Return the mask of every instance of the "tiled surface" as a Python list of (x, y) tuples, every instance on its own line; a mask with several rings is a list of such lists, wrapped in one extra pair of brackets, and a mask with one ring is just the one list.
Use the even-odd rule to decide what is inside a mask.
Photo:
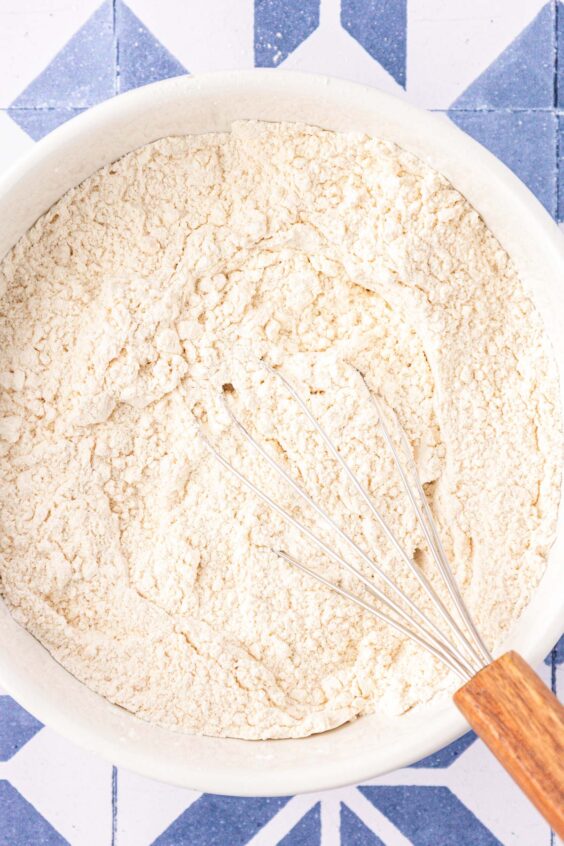
[(454, 102), (451, 108), (470, 110), (493, 110), (497, 109), (526, 110), (550, 109), (554, 106), (555, 29), (556, 5), (547, 2), (522, 31), (498, 56), (462, 93)]
[(558, 119), (553, 110), (464, 110), (450, 109), (449, 117), (461, 128), (472, 136), (505, 162), (527, 185), (552, 215), (556, 215), (557, 196), (556, 187), (557, 173), (555, 165), (555, 153), (557, 141), (557, 129)]
[[(186, 72), (262, 66), (330, 73), (376, 86), (422, 106), (442, 112), (498, 155), (525, 181), (551, 213), (564, 221), (564, 4), (539, 0), (264, 0), (129, 0), (3, 0), (0, 4), (0, 170), (62, 122), (102, 100), (145, 83)], [(205, 795), (164, 785), (112, 767), (87, 754), (40, 725), (0, 691), (0, 846), (150, 846), (243, 846), (338, 846), (494, 846), (550, 846), (548, 828), (480, 743), (471, 734), (411, 768), (395, 772), (366, 785), (313, 795), (278, 799), (242, 799)], [(541, 669), (546, 681), (564, 690), (564, 644), (562, 640)]]

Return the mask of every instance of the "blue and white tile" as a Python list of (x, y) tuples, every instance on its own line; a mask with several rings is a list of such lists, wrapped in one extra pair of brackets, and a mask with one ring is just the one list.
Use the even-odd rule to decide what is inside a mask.
[[(465, 834), (469, 846), (477, 846), (485, 836), (484, 829), (496, 840), (483, 840), (484, 844), (500, 843), (504, 846), (528, 846), (532, 844), (546, 844), (550, 843), (548, 826), (531, 806), (481, 741), (476, 741), (446, 769), (407, 768), (376, 779), (372, 784), (382, 787), (404, 788), (404, 794), (399, 789), (396, 796), (383, 794), (380, 808), (393, 814), (393, 801), (404, 808), (407, 826), (411, 825), (406, 805), (411, 799), (419, 799), (421, 808), (427, 806), (429, 836), (434, 828), (435, 843), (456, 843), (461, 846), (467, 841), (450, 839), (454, 835), (443, 818), (449, 816)], [(436, 788), (436, 795), (426, 798), (425, 791), (410, 797), (410, 788)], [(405, 835), (413, 837), (413, 830), (405, 828)], [(436, 806), (436, 812), (432, 812), (431, 806)], [(511, 815), (507, 814), (507, 808), (511, 808)], [(412, 815), (417, 816), (414, 806)]]
[(68, 846), (68, 841), (64, 839), (36, 809), (6, 780), (0, 779), (0, 821), (1, 825), (0, 836), (0, 843), (4, 846), (14, 846), (14, 844), (41, 844), (41, 846)]
[(5, 108), (47, 67), (55, 55), (59, 52), (100, 6), (100, 0), (16, 0), (16, 2), (2, 3), (0, 7), (0, 108)]
[(343, 804), (340, 809), (340, 819), (339, 819), (341, 843), (345, 846), (385, 846), (382, 840), (374, 834), (374, 832), (351, 810), (349, 806)]
[(320, 0), (285, 0), (281, 2), (270, 0), (255, 0), (254, 7), (254, 62), (256, 66), (273, 68), (278, 66), (318, 29), (320, 22)]
[(148, 26), (121, 0), (115, 0), (115, 25), (116, 81), (116, 93), (121, 93), (136, 87), (187, 73), (187, 69), (162, 43)]
[(408, 50), (407, 69), (408, 91), (411, 100), (424, 107), (434, 109), (447, 109), (511, 44), (533, 20), (545, 4), (545, 0), (452, 0), (408, 0)]
[(86, 108), (112, 96), (115, 92), (114, 10), (112, 0), (106, 0), (91, 15), (40, 74), (32, 80), (11, 104), (12, 109), (29, 109)]
[(160, 835), (185, 811), (200, 797), (201, 793), (160, 783), (120, 768), (117, 774), (116, 793), (118, 811), (117, 824), (117, 843), (129, 846), (148, 846)]
[(551, 110), (519, 111), (502, 110), (488, 111), (461, 110), (450, 109), (448, 115), (457, 125), (487, 148), (506, 164), (530, 189), (552, 215), (556, 215), (557, 174), (555, 156), (557, 136), (557, 117)]
[[(97, 757), (85, 752), (47, 728), (38, 731), (10, 760), (0, 764), (0, 779), (7, 781), (63, 838), (74, 846), (90, 846), (110, 843), (112, 826), (111, 785), (112, 766)], [(27, 846), (24, 839), (13, 841), (9, 846)], [(2, 843), (2, 809), (0, 805), (0, 843)], [(35, 846), (34, 841), (29, 841), (29, 846)]]
[[(418, 765), (379, 777), (360, 790), (401, 828), (408, 841), (423, 846), (446, 843), (461, 846), (529, 846), (536, 844), (549, 846), (550, 840), (549, 827), (527, 800), (480, 740), (469, 741), (465, 737)], [(537, 668), (544, 680), (550, 685), (551, 667), (543, 665)], [(423, 829), (413, 828), (419, 824), (422, 816), (426, 819)], [(370, 791), (372, 787), (382, 788), (379, 793)], [(395, 846), (395, 841), (391, 839), (383, 842)], [(386, 788), (397, 788), (393, 792)]]
[(558, 155), (558, 181), (557, 220), (564, 225), (564, 114), (557, 115), (558, 127), (558, 141), (557, 145)]
[(45, 108), (25, 108), (13, 107), (4, 112), (34, 141), (38, 141), (62, 124), (84, 111), (84, 108), (61, 107)]
[(557, 50), (556, 63), (556, 106), (560, 109), (564, 109), (564, 4), (563, 0), (557, 0), (556, 5), (557, 26), (556, 27)]
[[(21, 0), (0, 5), (0, 170), (56, 125), (113, 94), (172, 75), (257, 65), (326, 73), (367, 83), (444, 114), (488, 147), (523, 179), (552, 213), (564, 220), (564, 3), (551, 0), (334, 0), (208, 0), (204, 3), (159, 0)], [(440, 846), (550, 846), (548, 828), (480, 742), (469, 735), (414, 766), (383, 777), (368, 785), (279, 800), (214, 797), (157, 783), (101, 762), (41, 726), (0, 691), (0, 846), (52, 846), (69, 842), (73, 846), (148, 846), (153, 843), (204, 846), (299, 846)], [(564, 691), (564, 639), (542, 669), (546, 681)]]
[[(345, 16), (345, 10), (350, 7), (341, 4), (340, 0), (321, 0), (319, 12), (319, 23), (289, 54), (283, 44), (273, 56), (279, 57), (275, 65), (285, 69), (321, 73), (371, 85), (405, 99), (407, 95), (403, 86), (405, 61), (402, 51), (405, 47), (405, 28), (402, 35), (403, 20), (391, 43), (381, 49), (377, 59), (368, 51), (367, 46), (376, 52), (373, 45), (374, 31), (382, 21), (378, 18), (371, 18), (371, 26), (372, 38), (367, 37), (363, 45), (359, 39), (361, 29), (346, 28), (342, 22), (350, 21), (350, 16)], [(275, 43), (276, 32), (273, 26), (272, 39)]]
[(243, 798), (203, 794), (154, 841), (154, 846), (174, 846), (179, 843), (188, 843), (194, 846), (204, 846), (229, 842), (234, 846), (242, 846), (251, 842), (255, 834), (265, 828), (284, 806), (293, 800), (286, 797), (275, 797)]
[(473, 110), (498, 109), (550, 109), (554, 104), (554, 59), (556, 44), (555, 22), (556, 16), (556, 5), (549, 0), (519, 34), (496, 58), (462, 93), (452, 105), (450, 109)]
[(279, 841), (278, 846), (304, 846), (307, 844), (315, 845), (320, 844), (321, 838), (321, 828), (320, 813), (321, 803), (317, 802), (300, 818), (287, 834)]
[(386, 69), (401, 87), (405, 88), (406, 82), (407, 18), (407, 0), (341, 0), (341, 26), (360, 44), (373, 59)]
[(6, 111), (0, 111), (0, 176), (22, 155), (30, 149), (33, 145), (33, 141), (29, 134), (14, 122)]
[(128, 0), (127, 5), (143, 24), (170, 52), (182, 65), (193, 73), (208, 71), (254, 67), (254, 49), (253, 30), (254, 10), (252, 0), (234, 2), (230, 0), (206, 0), (202, 2), (180, 2), (173, 0)]

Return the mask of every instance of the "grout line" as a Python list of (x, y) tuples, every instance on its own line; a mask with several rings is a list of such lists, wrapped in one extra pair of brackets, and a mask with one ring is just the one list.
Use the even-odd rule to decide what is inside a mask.
[[(559, 117), (557, 112), (555, 112), (556, 125), (555, 154), (556, 158), (555, 165), (555, 178), (556, 182), (555, 189), (555, 195), (556, 199), (555, 208), (555, 218), (556, 222), (561, 222), (564, 212), (564, 200), (563, 193), (560, 188), (560, 176), (561, 162), (560, 158), (562, 149), (561, 144), (561, 134), (559, 126)], [(552, 654), (552, 664), (555, 686), (556, 670), (556, 646)]]
[(443, 108), (434, 108), (426, 110), (432, 112), (449, 112), (478, 114), (501, 113), (509, 114), (530, 113), (553, 113), (555, 109), (554, 105), (540, 107), (489, 107), (459, 108), (450, 106)]
[(559, 70), (559, 14), (560, 16), (559, 8), (560, 4), (558, 0), (554, 0), (554, 73), (553, 96), (553, 105), (556, 110), (558, 108), (559, 86), (558, 74)]
[[(551, 653), (551, 675), (550, 684), (552, 692), (557, 696), (557, 649), (558, 641)], [(551, 830), (550, 833), (550, 846), (556, 846), (555, 832)], [(558, 155), (558, 136), (557, 138), (557, 157)], [(557, 194), (557, 212), (558, 210), (558, 196)], [(556, 218), (558, 220), (558, 213)]]
[(117, 827), (118, 805), (118, 770), (114, 765), (112, 768), (111, 791), (112, 826), (111, 835), (111, 846), (117, 846)]
[[(556, 159), (555, 166), (556, 188), (556, 203), (555, 218), (558, 223), (564, 216), (564, 197), (560, 187), (562, 165), (561, 160), (562, 146), (559, 116), (561, 109), (559, 109), (559, 34), (560, 15), (563, 14), (559, 0), (554, 0), (555, 4), (555, 40), (554, 45), (555, 49), (554, 68), (554, 104), (556, 123)], [(554, 679), (553, 682), (555, 692), (555, 682), (556, 650), (552, 655), (552, 667)]]
[[(432, 113), (436, 113), (443, 114), (452, 112), (464, 114), (507, 114), (550, 113), (564, 117), (564, 104), (559, 107), (529, 107), (525, 108), (507, 107), (503, 108), (499, 107), (491, 108), (468, 108), (462, 109), (449, 107), (449, 106), (433, 108), (418, 107)], [(0, 106), (0, 111), (50, 111), (65, 110), (69, 111), (86, 110), (104, 101), (103, 100), (85, 105), (76, 105), (64, 104), (53, 106), (31, 105), (22, 106), (8, 104), (10, 105)], [(119, 71), (116, 80), (119, 79)], [(119, 54), (119, 45), (117, 45), (118, 51)], [(118, 89), (115, 93), (119, 93)]]
[(120, 71), (119, 62), (120, 58), (119, 51), (119, 39), (117, 29), (117, 0), (112, 0), (112, 20), (114, 43), (114, 94), (117, 95), (120, 91)]
[(45, 112), (66, 111), (85, 111), (97, 104), (91, 104), (87, 106), (72, 106), (68, 105), (52, 106), (11, 106), (0, 107), (0, 111), (4, 111), (15, 112), (20, 111), (24, 112), (29, 111)]

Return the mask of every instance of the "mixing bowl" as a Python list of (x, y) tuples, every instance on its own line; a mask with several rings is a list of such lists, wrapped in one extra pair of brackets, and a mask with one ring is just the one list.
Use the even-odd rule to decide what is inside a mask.
[[(514, 260), (526, 288), (542, 316), (561, 370), (564, 365), (564, 252), (561, 233), (535, 198), (505, 166), (444, 118), (427, 113), (375, 90), (329, 78), (267, 70), (257, 70), (171, 79), (123, 95), (94, 108), (65, 124), (39, 143), (0, 180), (0, 257), (4, 254), (35, 220), (60, 196), (102, 166), (141, 145), (167, 135), (229, 130), (232, 120), (252, 118), (273, 121), (301, 121), (338, 131), (360, 131), (400, 144), (449, 178), (481, 215)], [(62, 668), (31, 635), (16, 624), (0, 601), (0, 684), (36, 717), (80, 745), (118, 764), (157, 779), (210, 792), (244, 795), (271, 795), (317, 790), (360, 781), (409, 764), (449, 743), (467, 728), (452, 702), (437, 701), (395, 718), (364, 717), (339, 729), (309, 738), (259, 742), (191, 736), (152, 726), (95, 694)], [(551, 552), (547, 570), (530, 604), (502, 646), (517, 649), (532, 664), (540, 661), (558, 638), (564, 613), (563, 579), (564, 532), (560, 531)]]

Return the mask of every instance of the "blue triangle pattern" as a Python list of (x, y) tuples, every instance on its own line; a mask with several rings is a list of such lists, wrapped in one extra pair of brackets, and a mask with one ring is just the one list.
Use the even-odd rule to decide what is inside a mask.
[(412, 768), (447, 768), (471, 745), (475, 742), (476, 736), (474, 732), (468, 732), (467, 734), (435, 753), (424, 758), (412, 765)]
[(16, 109), (10, 108), (7, 111), (11, 118), (35, 141), (37, 141), (76, 115), (81, 113), (87, 109), (81, 108), (62, 108), (40, 109)]
[(407, 0), (342, 0), (341, 9), (341, 25), (375, 60), (381, 64), (400, 85), (405, 88), (406, 80), (406, 44), (407, 22)]
[(278, 842), (277, 846), (320, 846), (321, 837), (320, 804), (318, 801), (290, 831), (289, 833)]
[(340, 822), (340, 842), (341, 846), (387, 846), (345, 805), (341, 803)]
[(523, 108), (552, 107), (554, 95), (554, 68), (553, 64), (554, 20), (555, 11), (553, 3), (549, 2), (543, 7), (535, 18), (521, 33), (496, 59), (457, 99), (452, 105), (450, 109)]
[[(554, 659), (556, 664), (559, 665), (564, 663), (564, 634), (560, 639), (556, 645), (554, 649)], [(564, 116), (560, 116), (561, 127), (561, 131), (564, 135)], [(562, 164), (564, 167), (564, 150), (562, 150)], [(564, 172), (561, 167), (561, 179), (564, 178)]]
[(556, 216), (556, 184), (555, 151), (557, 124), (555, 115), (548, 111), (514, 112), (497, 111), (469, 112), (452, 109), (448, 112), (450, 118), (461, 128), (486, 147), (507, 165), (530, 189), (552, 215)]
[(3, 694), (0, 698), (0, 761), (7, 761), (42, 728), (42, 724), (26, 711), (9, 696)]
[(118, 64), (118, 79), (119, 91), (123, 92), (146, 84), (187, 73), (187, 69), (151, 33), (122, 0), (116, 0), (116, 29)]
[(415, 846), (499, 846), (504, 846), (447, 787), (437, 786), (413, 786), (382, 786), (358, 788), (374, 806), (378, 808), (409, 840)]
[[(557, 219), (560, 223), (564, 221), (564, 114), (558, 115), (558, 143), (557, 147), (558, 153), (558, 183), (557, 190), (558, 194), (557, 203)], [(564, 635), (555, 647), (554, 658), (555, 664), (559, 664), (564, 663)]]
[(564, 2), (561, 0), (557, 4), (555, 10), (557, 18), (556, 24), (557, 52), (556, 58), (557, 62), (557, 78), (556, 82), (557, 88), (556, 107), (562, 109), (564, 108)]
[[(564, 174), (563, 170), (564, 164), (564, 150), (562, 147), (562, 136), (564, 132), (564, 117), (559, 115), (559, 134), (560, 138), (559, 145), (559, 174), (558, 197), (557, 220), (562, 222), (562, 205), (564, 182)], [(555, 667), (564, 662), (564, 634), (546, 657), (544, 661), (545, 665), (549, 666), (553, 665)]]
[(0, 780), (0, 805), (1, 815), (0, 838), (0, 846), (15, 846), (15, 844), (29, 844), (29, 846), (70, 846), (67, 840), (61, 836), (13, 786), (7, 780)]
[(254, 9), (254, 49), (255, 67), (274, 67), (278, 65), (304, 41), (319, 26), (319, 16), (320, 0), (255, 0)]
[(185, 811), (154, 841), (153, 846), (220, 846), (243, 846), (289, 801), (289, 797), (259, 798), (242, 798), (204, 794)]
[(106, 99), (114, 94), (114, 66), (113, 6), (111, 0), (106, 0), (56, 55), (46, 68), (26, 88), (12, 103), (10, 109), (29, 108), (86, 108)]

